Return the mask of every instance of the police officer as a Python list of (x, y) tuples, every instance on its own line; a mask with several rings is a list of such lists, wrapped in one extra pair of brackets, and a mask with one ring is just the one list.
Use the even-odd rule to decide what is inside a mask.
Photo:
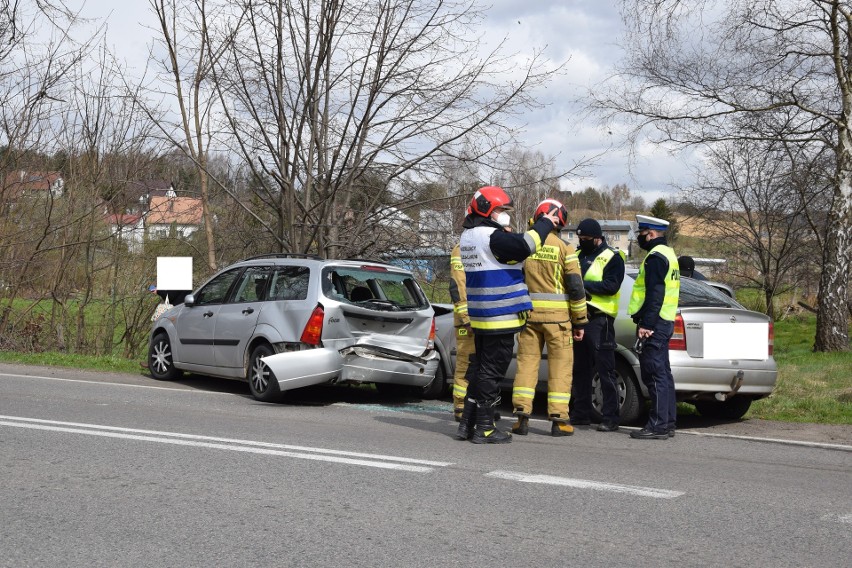
[(449, 292), (454, 306), (454, 324), (456, 344), (456, 363), (454, 375), (453, 393), (454, 415), (457, 422), (461, 422), (465, 399), (467, 392), (468, 382), (465, 376), (469, 364), (469, 360), (474, 351), (474, 342), (469, 319), (466, 294), (464, 267), (461, 260), (460, 245), (456, 244), (451, 253), (450, 263), (451, 275)]
[(532, 221), (536, 221), (547, 213), (555, 213), (559, 222), (547, 236), (541, 248), (524, 262), (524, 276), (533, 307), (526, 326), (519, 333), (517, 362), (518, 366), (513, 386), (512, 403), (517, 420), (512, 427), (512, 432), (519, 435), (527, 435), (529, 418), (533, 405), (543, 347), (547, 345), (548, 375), (547, 410), (553, 436), (568, 436), (574, 433), (569, 421), (569, 404), (571, 392), (573, 355), (572, 338), (578, 341), (583, 339), (584, 327), (587, 322), (585, 295), (580, 267), (575, 252), (557, 234), (567, 221), (567, 211), (560, 201), (546, 199), (537, 206)]
[(509, 443), (512, 435), (498, 430), (494, 424), (494, 408), (499, 402), (499, 384), (508, 369), (514, 349), (514, 335), (523, 328), (532, 305), (523, 277), (522, 261), (537, 251), (558, 221), (554, 213), (545, 214), (524, 234), (506, 232), (502, 228), (510, 224), (509, 212), (513, 209), (513, 201), (501, 187), (487, 186), (479, 189), (474, 195), (470, 204), (471, 212), (465, 219), (460, 244), (461, 259), (465, 270), (468, 313), (474, 337), (475, 350), (466, 374), (469, 385), (457, 438), (465, 439), (470, 419), (476, 424), (470, 441), (477, 443)]
[(641, 378), (648, 390), (651, 400), (651, 406), (647, 423), (641, 430), (631, 432), (631, 439), (665, 439), (674, 436), (676, 416), (676, 396), (674, 382), (670, 367), (668, 344), (673, 332), (679, 296), (680, 282), (678, 261), (673, 249), (667, 245), (665, 235), (669, 222), (659, 218), (637, 215), (638, 233), (637, 243), (647, 254), (643, 261), (632, 291), (628, 311), (637, 326), (637, 341), (636, 348), (639, 353)]
[(600, 224), (595, 219), (587, 218), (579, 223), (576, 230), (579, 241), (578, 256), (586, 292), (589, 323), (585, 328), (585, 335), (582, 341), (574, 343), (574, 356), (571, 417), (574, 424), (590, 424), (592, 408), (592, 379), (596, 372), (599, 378), (602, 396), (602, 421), (597, 430), (605, 433), (619, 430), (619, 397), (615, 372), (615, 353), (614, 322), (618, 311), (620, 295), (619, 291), (625, 275), (625, 266), (622, 253), (608, 246), (602, 232)]

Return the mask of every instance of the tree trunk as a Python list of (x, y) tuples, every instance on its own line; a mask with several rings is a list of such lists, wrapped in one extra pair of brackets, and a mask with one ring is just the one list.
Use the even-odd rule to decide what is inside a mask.
[(841, 150), (842, 156), (838, 156), (839, 165), (838, 182), (835, 187), (834, 197), (827, 221), (828, 225), (822, 259), (823, 268), (820, 280), (817, 321), (814, 351), (823, 352), (844, 351), (849, 349), (848, 322), (846, 306), (847, 298), (847, 285), (850, 266), (850, 252), (852, 245), (852, 237), (850, 229), (850, 204), (852, 204), (852, 171), (849, 156), (850, 141), (847, 133), (840, 138), (846, 141), (846, 151)]

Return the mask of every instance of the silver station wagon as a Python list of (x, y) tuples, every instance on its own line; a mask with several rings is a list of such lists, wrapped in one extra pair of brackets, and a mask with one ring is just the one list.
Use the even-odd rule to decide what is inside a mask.
[[(678, 400), (693, 404), (702, 415), (716, 418), (739, 419), (746, 413), (753, 401), (771, 395), (776, 384), (777, 370), (773, 355), (774, 333), (772, 321), (766, 315), (746, 309), (728, 295), (700, 281), (684, 277), (681, 281), (680, 295), (673, 336), (669, 344), (670, 362)], [(636, 327), (626, 312), (637, 271), (628, 269), (621, 290), (619, 313), (615, 323), (616, 342), (616, 368), (622, 423), (636, 422), (643, 412), (648, 393), (640, 378), (639, 360), (633, 349), (636, 338)], [(442, 354), (443, 373), (450, 378), (454, 369), (455, 343), (453, 331), (452, 306), (436, 306), (438, 331), (438, 346)], [(599, 379), (596, 375), (593, 380), (593, 406), (596, 417), (599, 421), (602, 401)], [(500, 388), (511, 389), (517, 361), (514, 359)], [(541, 364), (537, 390), (546, 392), (547, 369), (545, 360)]]
[(152, 325), (147, 366), (154, 379), (171, 380), (180, 377), (184, 371), (248, 381), (252, 395), (260, 401), (275, 401), (283, 391), (322, 383), (351, 382), (417, 389), (429, 388), (438, 370), (439, 357), (434, 345), (435, 326), (433, 309), (409, 271), (378, 262), (354, 260), (328, 260), (304, 255), (283, 254), (261, 256), (241, 261), (219, 272), (177, 306), (163, 313)]

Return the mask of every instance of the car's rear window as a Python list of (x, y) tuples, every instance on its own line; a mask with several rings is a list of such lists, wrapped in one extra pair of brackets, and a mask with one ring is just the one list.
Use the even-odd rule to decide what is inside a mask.
[(687, 278), (680, 279), (680, 293), (678, 305), (682, 307), (712, 307), (743, 308), (736, 301), (720, 291), (702, 282)]
[(323, 293), (328, 297), (344, 302), (384, 311), (419, 310), (429, 308), (429, 303), (419, 286), (410, 273), (366, 265), (362, 267), (326, 267), (323, 271)]

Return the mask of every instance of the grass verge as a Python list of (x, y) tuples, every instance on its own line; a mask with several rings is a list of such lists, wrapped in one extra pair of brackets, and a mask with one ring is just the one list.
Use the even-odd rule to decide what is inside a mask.
[[(746, 417), (758, 419), (797, 422), (852, 425), (852, 351), (840, 353), (813, 353), (812, 348), (815, 332), (815, 318), (809, 315), (776, 322), (774, 355), (779, 369), (778, 383), (775, 391), (770, 397), (753, 403)], [(117, 357), (102, 357), (55, 353), (26, 354), (0, 351), (0, 362), (50, 366), (56, 366), (138, 374), (140, 370), (139, 359), (130, 360)], [(692, 413), (692, 405), (680, 405), (679, 412)]]

